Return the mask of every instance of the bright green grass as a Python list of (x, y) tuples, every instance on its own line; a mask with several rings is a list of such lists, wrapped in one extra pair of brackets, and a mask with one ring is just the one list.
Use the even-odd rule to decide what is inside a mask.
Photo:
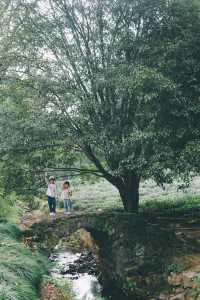
[(140, 210), (142, 213), (162, 216), (183, 216), (188, 214), (193, 215), (197, 214), (199, 212), (200, 214), (200, 196), (196, 195), (195, 196), (189, 195), (178, 198), (171, 198), (161, 199), (147, 200), (142, 202)]
[(37, 291), (40, 282), (42, 277), (47, 271), (46, 260), (38, 254), (34, 254), (22, 244), (17, 240), (20, 235), (20, 230), (16, 226), (3, 223), (0, 223), (0, 300), (38, 300), (39, 298)]
[[(182, 196), (184, 197), (177, 198), (153, 199), (141, 201), (140, 206), (140, 214), (148, 214), (162, 216), (182, 216), (189, 213), (192, 214), (200, 213), (200, 196)], [(95, 211), (99, 210), (106, 211), (119, 211), (123, 210), (121, 203), (119, 203), (118, 199), (113, 200), (109, 199), (105, 199), (103, 203), (103, 201), (94, 200), (92, 203), (91, 200), (85, 200), (81, 202), (74, 202), (74, 210), (89, 211)]]
[(90, 183), (80, 184), (77, 182), (72, 182), (73, 197), (72, 198), (73, 206), (75, 210), (88, 211), (95, 211), (99, 209), (106, 210), (115, 210), (122, 209), (122, 204), (117, 191), (115, 187), (114, 187), (106, 181), (103, 180), (92, 184)]

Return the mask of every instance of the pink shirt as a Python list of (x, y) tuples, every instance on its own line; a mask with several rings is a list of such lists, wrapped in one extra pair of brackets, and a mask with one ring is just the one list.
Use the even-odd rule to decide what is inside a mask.
[(65, 200), (70, 199), (71, 194), (71, 190), (69, 188), (67, 189), (62, 190), (61, 197), (62, 200)]
[(56, 195), (56, 184), (52, 183), (50, 183), (48, 184), (47, 193), (46, 192), (47, 196), (54, 198)]

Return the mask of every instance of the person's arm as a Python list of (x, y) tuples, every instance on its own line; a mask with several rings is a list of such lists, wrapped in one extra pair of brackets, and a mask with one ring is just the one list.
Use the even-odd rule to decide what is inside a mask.
[(57, 187), (55, 182), (55, 198), (59, 198)]
[(69, 193), (70, 198), (72, 196), (72, 192), (70, 188)]
[(45, 172), (45, 181), (48, 186), (49, 183), (48, 178), (48, 174), (49, 173)]

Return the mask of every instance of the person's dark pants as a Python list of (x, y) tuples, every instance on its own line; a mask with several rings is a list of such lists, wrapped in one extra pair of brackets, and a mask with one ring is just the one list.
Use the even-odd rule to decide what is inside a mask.
[(55, 213), (56, 211), (56, 201), (55, 197), (52, 197), (48, 196), (48, 201), (49, 209), (50, 213)]

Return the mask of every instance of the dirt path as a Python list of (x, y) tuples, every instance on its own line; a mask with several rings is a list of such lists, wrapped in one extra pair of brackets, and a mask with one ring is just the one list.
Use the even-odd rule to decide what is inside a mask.
[(20, 228), (23, 230), (25, 230), (29, 228), (33, 225), (41, 222), (46, 220), (50, 222), (54, 220), (61, 219), (66, 219), (70, 218), (74, 216), (86, 214), (81, 212), (69, 214), (65, 214), (62, 212), (57, 212), (55, 216), (51, 216), (47, 213), (42, 212), (38, 210), (32, 211), (34, 212), (24, 214), (22, 218), (21, 217)]

